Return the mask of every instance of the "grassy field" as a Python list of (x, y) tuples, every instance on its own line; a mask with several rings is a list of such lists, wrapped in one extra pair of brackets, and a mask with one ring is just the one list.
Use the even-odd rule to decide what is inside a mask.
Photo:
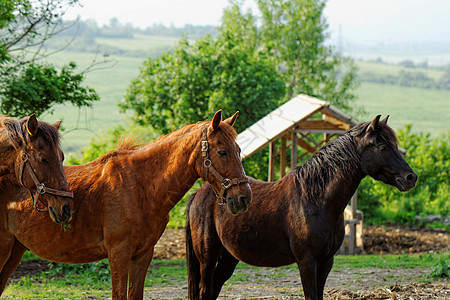
[[(109, 297), (111, 292), (111, 284), (108, 278), (108, 270), (102, 267), (96, 267), (72, 268), (68, 265), (57, 267), (54, 271), (44, 272), (37, 276), (22, 278), (9, 284), (3, 295), (10, 299), (42, 299), (45, 294), (45, 299), (99, 299)], [(436, 254), (431, 253), (416, 255), (382, 255), (336, 256), (332, 272), (341, 272), (345, 269), (358, 270), (370, 268), (391, 269), (428, 268), (430, 272), (440, 258), (446, 261), (450, 260), (450, 253)], [(184, 260), (154, 260), (151, 265), (145, 283), (145, 288), (172, 287), (186, 286), (187, 276), (186, 264)], [(236, 273), (226, 284), (231, 285), (244, 282), (258, 283), (253, 281), (265, 268), (254, 267), (240, 263), (237, 267)], [(278, 268), (271, 268), (268, 276), (277, 280), (281, 280), (293, 271), (298, 275), (296, 264)], [(424, 277), (416, 280), (427, 282), (430, 278)], [(36, 258), (32, 255), (27, 254), (26, 259)]]
[[(70, 106), (60, 106), (56, 107), (54, 114), (43, 116), (44, 120), (51, 122), (62, 119), (65, 130), (62, 143), (63, 150), (68, 153), (78, 151), (82, 147), (89, 144), (91, 138), (102, 134), (107, 130), (121, 123), (129, 123), (130, 115), (120, 113), (116, 104), (122, 99), (131, 80), (138, 76), (140, 66), (145, 59), (145, 53), (154, 53), (155, 49), (162, 49), (166, 47), (172, 47), (178, 39), (165, 37), (136, 35), (134, 39), (97, 39), (96, 44), (110, 46), (126, 51), (124, 55), (113, 55), (107, 58), (114, 62), (110, 67), (87, 73), (86, 78), (86, 85), (95, 89), (101, 97), (101, 101), (97, 102), (92, 109), (85, 109), (79, 110)], [(354, 104), (363, 109), (368, 113), (359, 120), (364, 121), (379, 113), (391, 115), (390, 123), (396, 129), (402, 128), (409, 123), (413, 123), (413, 131), (429, 132), (435, 136), (443, 130), (450, 128), (450, 91), (418, 89), (371, 83), (362, 83), (356, 91), (358, 98)], [(85, 53), (64, 51), (51, 56), (52, 62), (59, 66), (75, 60), (82, 71), (96, 56), (92, 53)], [(372, 72), (376, 74), (396, 74), (404, 68), (398, 66), (358, 61), (359, 72)], [(433, 78), (438, 78), (442, 75), (442, 71), (429, 69), (426, 74)], [(131, 56), (126, 54), (138, 52), (143, 56)]]
[(450, 130), (450, 91), (442, 90), (433, 90), (427, 89), (409, 88), (391, 85), (362, 82), (357, 91), (358, 96), (355, 104), (363, 108), (367, 113), (369, 119), (377, 114), (385, 115), (390, 114), (389, 124), (396, 129), (403, 128), (407, 124), (413, 124), (412, 128), (413, 132), (428, 132), (433, 135), (437, 135), (444, 130)]

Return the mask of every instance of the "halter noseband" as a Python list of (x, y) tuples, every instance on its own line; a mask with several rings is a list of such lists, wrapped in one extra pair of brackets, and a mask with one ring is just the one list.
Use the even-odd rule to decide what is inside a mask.
[(62, 197), (68, 197), (73, 199), (73, 192), (62, 191), (47, 187), (46, 187), (44, 183), (40, 182), (35, 173), (29, 161), (29, 157), (27, 153), (23, 149), (23, 151), (19, 168), (19, 172), (18, 176), (20, 185), (24, 187), (23, 180), (24, 167), (26, 167), (33, 181), (36, 186), (36, 191), (34, 197), (30, 189), (29, 191), (33, 199), (33, 205), (36, 210), (40, 212), (45, 212), (49, 209), (41, 209), (37, 207), (37, 203), (39, 196), (46, 193)]
[(209, 144), (207, 140), (207, 134), (208, 126), (203, 131), (203, 135), (201, 143), (201, 147), (202, 155), (204, 159), (203, 166), (204, 166), (203, 171), (203, 178), (206, 182), (208, 177), (208, 172), (209, 172), (220, 181), (221, 189), (218, 193), (215, 188), (211, 185), (215, 193), (217, 198), (217, 202), (220, 206), (227, 202), (224, 197), (226, 190), (230, 188), (234, 185), (237, 185), (250, 182), (247, 177), (234, 178), (232, 179), (225, 178), (219, 174), (212, 164), (212, 163), (209, 157)]

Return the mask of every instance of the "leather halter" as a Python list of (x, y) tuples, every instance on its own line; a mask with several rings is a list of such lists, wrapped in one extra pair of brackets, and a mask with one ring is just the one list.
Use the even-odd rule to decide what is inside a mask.
[(19, 182), (22, 186), (26, 188), (23, 183), (23, 179), (24, 167), (27, 169), (33, 181), (36, 186), (36, 191), (34, 196), (30, 189), (29, 191), (33, 199), (33, 205), (36, 210), (40, 212), (45, 212), (49, 209), (41, 209), (37, 207), (37, 203), (39, 196), (46, 193), (62, 197), (68, 197), (74, 199), (73, 192), (62, 191), (47, 187), (46, 187), (44, 183), (40, 182), (35, 173), (29, 161), (29, 157), (27, 153), (23, 151), (19, 168), (19, 172), (18, 176)]
[(244, 176), (245, 177), (235, 178), (231, 179), (225, 178), (221, 175), (218, 172), (214, 167), (209, 157), (209, 144), (207, 140), (207, 134), (208, 126), (203, 131), (203, 135), (201, 143), (201, 149), (203, 158), (204, 158), (203, 178), (206, 182), (208, 177), (208, 172), (209, 172), (220, 181), (221, 191), (217, 192), (213, 185), (211, 185), (215, 193), (217, 198), (217, 202), (220, 206), (227, 202), (224, 196), (226, 190), (230, 188), (234, 185), (244, 184), (249, 182), (248, 178)]

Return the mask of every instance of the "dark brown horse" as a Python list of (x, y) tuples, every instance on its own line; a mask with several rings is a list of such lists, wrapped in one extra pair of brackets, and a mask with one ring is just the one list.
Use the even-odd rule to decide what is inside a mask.
[[(15, 182), (26, 188), (33, 196), (33, 203), (36, 210), (41, 211), (49, 211), (51, 219), (56, 223), (63, 223), (67, 221), (71, 218), (73, 204), (72, 200), (73, 196), (69, 189), (62, 164), (64, 157), (59, 145), (59, 137), (58, 133), (60, 121), (52, 125), (42, 121), (38, 121), (34, 115), (20, 119), (21, 120), (5, 116), (0, 116), (0, 176), (11, 174), (15, 174)], [(42, 204), (37, 202), (44, 200), (47, 202), (47, 208), (42, 209)]]
[(250, 179), (253, 196), (253, 203), (245, 214), (233, 216), (216, 204), (211, 187), (207, 185), (191, 197), (188, 204), (186, 237), (188, 268), (188, 286), (190, 299), (216, 299), (225, 281), (229, 279), (239, 261), (256, 266), (274, 267), (297, 263), (306, 299), (322, 299), (325, 282), (333, 264), (333, 257), (339, 248), (344, 238), (344, 224), (343, 211), (363, 178), (368, 175), (387, 184), (393, 185), (401, 191), (408, 191), (416, 185), (417, 176), (399, 153), (395, 135), (386, 123), (387, 119), (380, 121), (378, 116), (371, 122), (359, 124), (350, 130), (344, 135), (325, 146), (307, 162), (295, 168), (283, 178), (275, 182), (264, 182)]
[(85, 165), (65, 167), (66, 175), (71, 189), (75, 196), (75, 210), (72, 220), (68, 223), (70, 228), (65, 230), (42, 217), (34, 215), (32, 207), (26, 199), (26, 192), (19, 197), (9, 194), (8, 189), (1, 195), (0, 204), (1, 209), (0, 220), (8, 220), (0, 232), (0, 291), (2, 292), (11, 273), (15, 270), (26, 248), (39, 256), (55, 262), (74, 263), (86, 263), (108, 258), (110, 263), (113, 299), (126, 299), (128, 294), (128, 299), (142, 299), (146, 273), (152, 259), (154, 247), (164, 230), (169, 219), (169, 212), (191, 187), (198, 178), (202, 177), (210, 183), (221, 197), (220, 202), (225, 198), (231, 211), (235, 213), (245, 211), (251, 201), (251, 191), (240, 160), (240, 150), (235, 141), (236, 131), (232, 128), (238, 113), (222, 122), (220, 110), (211, 122), (203, 122), (187, 126), (142, 148), (117, 150), (103, 156)]

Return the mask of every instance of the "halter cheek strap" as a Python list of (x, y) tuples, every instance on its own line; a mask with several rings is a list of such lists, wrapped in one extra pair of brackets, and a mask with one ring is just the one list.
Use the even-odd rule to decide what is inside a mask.
[(36, 191), (34, 197), (30, 189), (29, 191), (32, 196), (33, 200), (33, 206), (37, 211), (42, 212), (48, 211), (48, 209), (41, 209), (37, 206), (37, 202), (40, 194), (41, 195), (46, 193), (62, 197), (68, 197), (73, 199), (73, 192), (70, 192), (58, 190), (52, 188), (46, 187), (44, 183), (40, 182), (35, 173), (29, 161), (29, 157), (24, 150), (21, 157), (21, 162), (19, 166), (19, 172), (18, 176), (19, 182), (21, 186), (25, 187), (23, 183), (23, 178), (24, 168), (26, 168), (33, 181), (36, 186)]
[(248, 178), (244, 176), (244, 177), (235, 178), (231, 179), (225, 178), (215, 169), (209, 157), (209, 145), (207, 139), (207, 128), (203, 129), (203, 134), (201, 143), (201, 147), (202, 155), (204, 159), (203, 166), (203, 180), (207, 181), (208, 177), (208, 173), (211, 173), (215, 178), (219, 180), (221, 188), (219, 192), (211, 185), (215, 193), (217, 198), (217, 202), (220, 206), (227, 202), (224, 196), (226, 190), (230, 188), (234, 185), (244, 184), (249, 182)]

